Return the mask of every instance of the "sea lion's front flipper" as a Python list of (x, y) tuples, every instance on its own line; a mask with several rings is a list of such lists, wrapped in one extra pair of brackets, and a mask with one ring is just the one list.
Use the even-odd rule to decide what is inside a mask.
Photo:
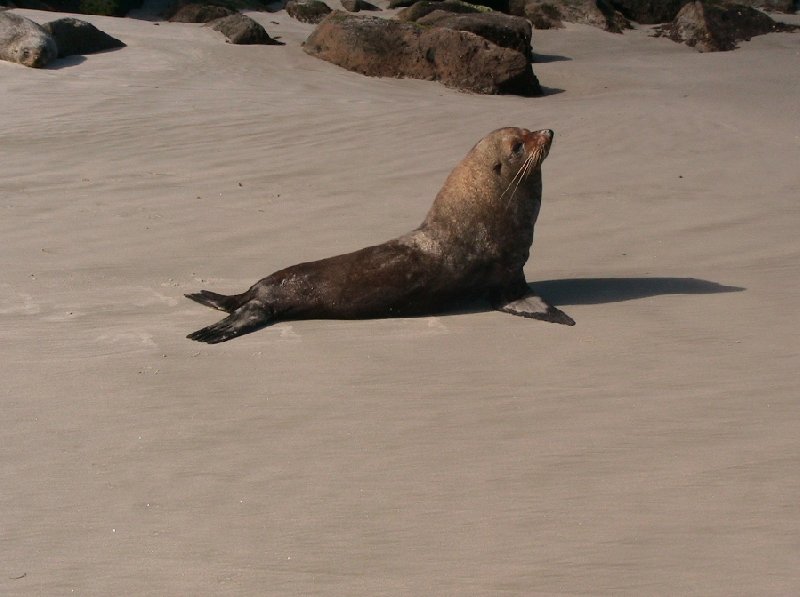
[(500, 299), (492, 302), (493, 307), (498, 310), (507, 313), (518, 316), (535, 319), (572, 326), (575, 325), (575, 321), (564, 312), (549, 303), (541, 297), (529, 290), (524, 296), (516, 300), (506, 301)]
[(192, 340), (213, 344), (227, 341), (238, 336), (253, 332), (264, 327), (274, 319), (271, 313), (261, 304), (254, 302), (250, 302), (237, 309), (229, 316), (215, 324), (206, 327), (186, 336)]

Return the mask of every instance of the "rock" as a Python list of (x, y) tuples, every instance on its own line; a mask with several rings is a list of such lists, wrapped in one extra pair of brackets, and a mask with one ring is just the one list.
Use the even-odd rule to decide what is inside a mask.
[(541, 89), (528, 61), (522, 53), (498, 46), (472, 33), (437, 27), (422, 27), (416, 24), (368, 16), (354, 16), (336, 10), (320, 24), (304, 43), (304, 52), (352, 71), (371, 76), (426, 79), (439, 81), (447, 86), (482, 94), (515, 94), (527, 96), (541, 95)]
[(674, 19), (680, 9), (689, 0), (610, 0), (610, 3), (621, 13), (627, 18), (633, 21), (646, 24), (661, 23)]
[[(463, 4), (468, 4), (476, 8), (478, 11), (482, 10), (496, 10), (502, 12), (508, 12), (508, 8), (509, 0), (476, 0), (470, 3), (464, 2), (460, 2)], [(418, 2), (418, 0), (389, 0), (389, 8), (409, 7)], [(428, 0), (432, 2), (437, 2), (448, 1), (450, 0)]]
[(618, 33), (631, 28), (631, 23), (606, 0), (511, 0), (509, 7), (509, 12), (514, 15), (524, 16), (530, 20), (535, 28), (545, 29), (562, 27), (564, 22), (578, 23), (591, 25), (611, 32)]
[(224, 34), (229, 43), (240, 45), (284, 45), (283, 43), (271, 38), (263, 27), (251, 18), (241, 14), (235, 14), (215, 20), (208, 24), (211, 28)]
[(794, 0), (739, 0), (739, 3), (744, 5), (762, 9), (763, 10), (793, 14), (798, 9), (800, 9), (800, 4)]
[(223, 6), (206, 4), (192, 3), (180, 6), (177, 10), (168, 20), (171, 22), (194, 23), (207, 23), (228, 16), (238, 14), (233, 10)]
[(378, 11), (382, 10), (382, 9), (370, 3), (365, 0), (341, 0), (341, 4), (346, 10), (350, 12), (371, 11)]
[(25, 8), (61, 12), (88, 14), (92, 14), (121, 17), (126, 15), (130, 10), (141, 7), (143, 0), (6, 0), (9, 4), (19, 8)]
[(733, 3), (696, 0), (685, 5), (672, 22), (657, 28), (655, 36), (665, 36), (677, 42), (683, 42), (701, 52), (726, 51), (735, 49), (737, 41), (749, 41), (752, 37), (775, 31), (795, 30), (797, 27), (776, 22), (765, 14), (751, 7)]
[(121, 40), (117, 39), (98, 29), (92, 24), (78, 19), (66, 17), (44, 24), (43, 27), (52, 35), (56, 42), (59, 58), (71, 55), (83, 55), (126, 46)]
[[(534, 29), (544, 30), (549, 29), (559, 29), (564, 27), (562, 14), (558, 6), (548, 2), (523, 2), (521, 10), (518, 11), (527, 18), (531, 23)], [(518, 4), (521, 4), (512, 1), (510, 10), (513, 12)]]
[(419, 19), (435, 11), (443, 11), (460, 14), (465, 14), (486, 12), (490, 9), (458, 0), (420, 0), (398, 12), (396, 18), (403, 21), (411, 22), (415, 22)]
[(303, 22), (316, 24), (321, 22), (332, 10), (325, 3), (320, 0), (289, 0), (286, 5), (286, 10), (289, 15), (299, 21)]
[(419, 19), (416, 23), (437, 27), (443, 27), (460, 31), (466, 31), (476, 34), (499, 46), (513, 49), (521, 53), (530, 61), (531, 55), (531, 44), (532, 28), (528, 20), (522, 17), (495, 12), (471, 14), (455, 14), (437, 10)]

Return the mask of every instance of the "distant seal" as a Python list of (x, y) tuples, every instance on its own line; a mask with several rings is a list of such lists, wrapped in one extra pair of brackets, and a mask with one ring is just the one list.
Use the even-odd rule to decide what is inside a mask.
[(450, 174), (422, 224), (404, 236), (351, 253), (291, 266), (264, 278), (240, 295), (223, 295), (204, 290), (186, 297), (202, 304), (231, 313), (227, 318), (186, 336), (200, 342), (219, 343), (256, 330), (276, 321), (324, 318), (347, 319), (410, 315), (438, 312), (466, 298), (485, 296), (494, 308), (516, 315), (574, 326), (574, 320), (530, 291), (523, 272), (532, 245), (534, 226), (540, 210), (542, 185), (541, 164), (548, 154), (554, 134), (551, 130), (530, 131), (522, 128), (500, 128), (480, 140)]
[(0, 12), (0, 60), (16, 63), (35, 68), (41, 68), (57, 57), (58, 52), (56, 44), (52, 36), (39, 25), (31, 20), (11, 12)]

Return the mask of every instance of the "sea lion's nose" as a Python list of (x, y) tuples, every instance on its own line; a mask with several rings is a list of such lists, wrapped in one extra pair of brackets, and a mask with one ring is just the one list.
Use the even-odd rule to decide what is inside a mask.
[(544, 129), (538, 132), (546, 136), (550, 139), (552, 140), (554, 136), (554, 131), (550, 129)]

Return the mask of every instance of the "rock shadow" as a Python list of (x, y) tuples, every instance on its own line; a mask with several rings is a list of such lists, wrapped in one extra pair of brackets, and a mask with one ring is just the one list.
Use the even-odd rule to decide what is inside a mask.
[(47, 65), (47, 70), (58, 70), (79, 65), (87, 60), (84, 55), (70, 55), (56, 60)]
[(566, 61), (572, 61), (573, 59), (566, 56), (558, 55), (538, 54), (534, 52), (532, 56), (531, 62), (535, 64), (538, 63), (546, 63)]
[(712, 281), (693, 278), (659, 277), (643, 277), (639, 278), (581, 278), (539, 281), (529, 284), (533, 291), (545, 298), (550, 302), (558, 306), (571, 305), (599, 304), (632, 300), (655, 296), (673, 294), (712, 294), (745, 291), (743, 287), (723, 285)]
[(564, 93), (565, 91), (564, 89), (541, 86), (542, 93), (540, 97), (542, 97)]

